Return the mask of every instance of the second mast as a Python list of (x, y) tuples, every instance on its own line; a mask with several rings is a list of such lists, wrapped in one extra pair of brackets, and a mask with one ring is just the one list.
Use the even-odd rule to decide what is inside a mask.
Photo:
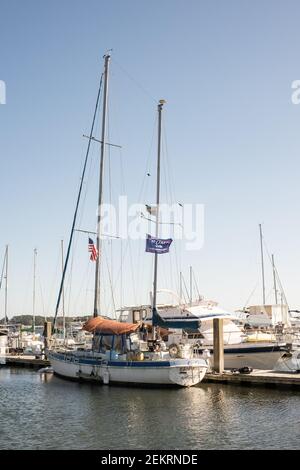
[(102, 126), (101, 147), (100, 168), (99, 185), (98, 202), (97, 225), (97, 234), (96, 243), (98, 254), (96, 262), (95, 271), (95, 280), (94, 303), (94, 309), (93, 316), (96, 317), (100, 314), (100, 260), (101, 238), (101, 215), (103, 196), (103, 182), (104, 162), (106, 142), (106, 120), (107, 114), (108, 92), (109, 67), (110, 59), (110, 55), (104, 55), (104, 90), (103, 103)]

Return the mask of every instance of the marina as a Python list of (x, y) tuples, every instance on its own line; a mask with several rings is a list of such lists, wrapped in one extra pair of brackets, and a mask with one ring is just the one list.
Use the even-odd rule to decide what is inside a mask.
[[(268, 370), (263, 368), (255, 369), (245, 365), (239, 369), (224, 369), (224, 357), (225, 357), (222, 338), (218, 341), (222, 327), (222, 320), (215, 320), (214, 325), (215, 329), (214, 334), (215, 341), (213, 349), (218, 353), (207, 357), (208, 368), (201, 380), (204, 382), (208, 382), (234, 386), (246, 385), (251, 386), (258, 386), (268, 388), (283, 388), (295, 391), (300, 389), (300, 369), (290, 370), (286, 367), (280, 373), (280, 367), (274, 367), (274, 370)], [(38, 369), (40, 373), (49, 373), (64, 376), (64, 372), (59, 373), (59, 369), (51, 367), (57, 353), (50, 351), (50, 358), (38, 358), (34, 356), (27, 356), (24, 354), (15, 355), (9, 354), (5, 356), (5, 363), (1, 367), (21, 367)], [(83, 366), (84, 362), (80, 366), (80, 357), (91, 358), (90, 355), (83, 355), (79, 350), (77, 354), (73, 351), (65, 351), (62, 355), (64, 361), (70, 364), (69, 355), (73, 356), (75, 362), (72, 367), (76, 370), (74, 374), (66, 375), (65, 378), (76, 379), (82, 382), (86, 381), (99, 384), (110, 385), (109, 374), (106, 379), (96, 374), (94, 366), (92, 366), (93, 373), (91, 376), (89, 370), (90, 365)], [(155, 383), (152, 378), (151, 383), (139, 383), (139, 380), (133, 378), (132, 385), (156, 386), (171, 385), (166, 383)], [(144, 358), (139, 358), (138, 366), (149, 366), (150, 363), (145, 362)], [(123, 365), (132, 368), (132, 362), (128, 361)], [(116, 383), (120, 385), (122, 381), (116, 379)], [(107, 362), (105, 362), (105, 370), (107, 370)], [(92, 362), (90, 358), (86, 363)], [(45, 324), (45, 331), (48, 325)], [(80, 373), (76, 373), (79, 369)]]
[[(300, 374), (292, 373), (280, 373), (269, 370), (256, 369), (249, 373), (245, 374), (237, 372), (225, 371), (221, 373), (210, 371), (207, 372), (202, 380), (204, 382), (211, 382), (235, 385), (255, 385), (268, 388), (273, 387), (283, 387), (287, 389), (289, 388), (295, 390), (300, 388)], [(37, 369), (50, 368), (51, 362), (47, 359), (38, 359), (28, 356), (7, 356), (5, 367), (24, 367)], [(49, 373), (53, 373), (53, 369), (52, 371)]]
[(296, 104), (300, 104), (300, 79), (287, 82), (296, 71), (289, 45), (298, 42), (300, 6), (293, 1), (294, 16), (284, 4), (241, 4), (236, 0), (215, 6), (205, 0), (166, 0), (159, 5), (129, 0), (65, 2), (29, 0), (25, 5), (17, 0), (18, 6), (6, 3), (1, 11), (0, 43), (6, 44), (0, 70), (8, 77), (0, 81), (0, 195), (1, 199), (0, 272), (0, 457), (18, 450), (47, 451), (89, 451), (94, 462), (135, 468), (140, 464), (206, 464), (199, 453), (206, 450), (300, 450), (300, 260), (298, 207), (299, 195), (299, 129)]

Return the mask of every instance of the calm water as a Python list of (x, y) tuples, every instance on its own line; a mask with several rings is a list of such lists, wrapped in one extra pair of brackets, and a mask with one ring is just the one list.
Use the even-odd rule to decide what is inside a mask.
[(0, 368), (0, 449), (180, 449), (300, 449), (300, 396), (299, 392), (210, 384), (201, 384), (201, 386), (188, 389), (150, 389), (115, 387), (109, 387), (68, 382), (48, 374), (42, 374), (29, 370)]

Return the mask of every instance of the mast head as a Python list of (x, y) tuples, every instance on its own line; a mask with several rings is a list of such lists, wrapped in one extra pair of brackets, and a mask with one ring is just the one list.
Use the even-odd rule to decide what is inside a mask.
[(111, 56), (111, 52), (114, 50), (111, 48), (112, 49), (108, 49), (103, 56), (103, 58), (110, 57)]
[(163, 99), (160, 99), (158, 105), (158, 111), (159, 113), (162, 111), (163, 105), (167, 102)]

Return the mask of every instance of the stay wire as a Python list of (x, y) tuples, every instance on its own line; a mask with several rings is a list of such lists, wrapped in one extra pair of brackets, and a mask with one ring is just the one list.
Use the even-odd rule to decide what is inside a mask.
[(89, 155), (90, 147), (93, 135), (94, 127), (95, 122), (99, 103), (102, 86), (103, 74), (101, 76), (96, 102), (92, 123), (89, 137), (85, 159), (82, 174), (79, 190), (74, 213), (72, 225), (67, 252), (64, 264), (63, 272), (60, 287), (56, 305), (55, 312), (54, 320), (52, 330), (54, 332), (56, 324), (56, 320), (58, 313), (62, 293), (64, 284), (65, 276), (68, 264), (71, 249), (77, 216), (79, 205), (81, 199), (81, 195), (87, 164)]

